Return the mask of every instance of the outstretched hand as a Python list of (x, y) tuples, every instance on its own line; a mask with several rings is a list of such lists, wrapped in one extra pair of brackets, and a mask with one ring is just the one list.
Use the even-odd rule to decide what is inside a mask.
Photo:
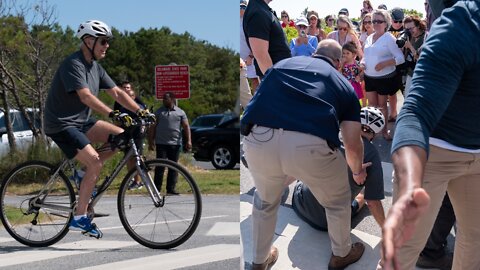
[(382, 252), (383, 270), (398, 270), (400, 267), (397, 256), (398, 256), (398, 249), (403, 246), (404, 243), (411, 238), (414, 232), (415, 228), (420, 216), (427, 210), (430, 202), (430, 197), (423, 188), (416, 188), (411, 191), (401, 196), (392, 206), (388, 214), (382, 229)]

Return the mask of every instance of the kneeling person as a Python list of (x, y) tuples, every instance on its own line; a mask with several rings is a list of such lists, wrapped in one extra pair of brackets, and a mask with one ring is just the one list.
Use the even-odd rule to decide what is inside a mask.
[[(353, 180), (353, 176), (350, 168), (348, 171), (349, 182), (352, 195), (352, 213), (351, 211), (352, 218), (356, 215), (366, 202), (371, 213), (380, 227), (383, 225), (385, 218), (383, 207), (381, 201), (384, 197), (384, 192), (383, 173), (379, 154), (375, 146), (371, 143), (376, 133), (381, 131), (386, 123), (383, 115), (379, 109), (371, 107), (366, 107), (361, 109), (362, 136), (364, 147), (364, 163), (372, 162), (372, 165), (366, 168), (367, 172), (367, 177), (364, 185), (359, 185)], [(326, 231), (328, 230), (326, 214), (324, 208), (316, 199), (310, 190), (308, 186), (301, 181), (298, 181), (294, 189), (292, 201), (292, 205), (294, 210), (299, 217), (316, 229)], [(364, 188), (364, 194), (360, 193)]]

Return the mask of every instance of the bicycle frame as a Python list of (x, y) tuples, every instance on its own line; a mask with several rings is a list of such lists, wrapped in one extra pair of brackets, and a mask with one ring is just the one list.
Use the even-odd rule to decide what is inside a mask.
[[(130, 147), (121, 161), (117, 165), (109, 176), (107, 176), (100, 186), (96, 195), (90, 201), (89, 206), (94, 207), (108, 188), (113, 182), (127, 162), (133, 157), (135, 157), (135, 166), (138, 173), (148, 191), (155, 206), (163, 206), (164, 196), (162, 197), (154, 184), (154, 181), (146, 171), (145, 163), (139, 154), (133, 138), (130, 138), (128, 143)], [(43, 203), (44, 199), (48, 196), (57, 178), (58, 175), (63, 174), (64, 170), (68, 166), (73, 169), (76, 167), (72, 160), (66, 159), (61, 162), (45, 186), (35, 200), (32, 200), (31, 206), (36, 207), (40, 207), (63, 211), (72, 213), (74, 209), (74, 205), (68, 207), (57, 205)], [(101, 149), (100, 147), (99, 152), (106, 151)]]

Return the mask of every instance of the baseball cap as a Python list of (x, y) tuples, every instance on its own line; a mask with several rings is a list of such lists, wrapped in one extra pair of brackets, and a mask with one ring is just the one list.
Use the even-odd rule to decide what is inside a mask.
[(247, 1), (245, 0), (240, 0), (240, 6), (247, 6)]
[(349, 12), (347, 8), (343, 8), (338, 12), (339, 16), (340, 14), (347, 15), (349, 14)]
[(378, 9), (388, 10), (386, 5), (384, 4), (380, 4), (378, 7)]
[(295, 23), (295, 25), (298, 25), (296, 26), (300, 25), (309, 26), (309, 24), (306, 18), (305, 17), (301, 17), (297, 19)]
[(404, 18), (404, 13), (402, 9), (397, 7), (396, 7), (391, 10), (392, 18), (395, 21), (402, 21)]

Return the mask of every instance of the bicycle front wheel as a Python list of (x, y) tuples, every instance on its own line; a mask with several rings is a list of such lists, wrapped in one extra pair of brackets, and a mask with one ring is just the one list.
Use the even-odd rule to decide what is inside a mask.
[(11, 171), (4, 179), (0, 189), (0, 217), (8, 233), (19, 242), (26, 245), (34, 247), (43, 247), (51, 245), (62, 239), (68, 231), (68, 227), (71, 217), (71, 209), (75, 200), (75, 196), (74, 191), (66, 176), (61, 172), (56, 178), (52, 178), (52, 175), (55, 171), (55, 167), (48, 163), (41, 161), (29, 161), (18, 166)]
[[(165, 175), (172, 173), (177, 174), (176, 191), (180, 194), (163, 196), (163, 203), (159, 206), (154, 205), (150, 194), (146, 186), (139, 188), (132, 189), (131, 185), (138, 174), (136, 169), (131, 170), (127, 175), (120, 187), (118, 198), (118, 207), (120, 220), (128, 233), (134, 240), (147, 247), (157, 249), (167, 249), (175, 247), (183, 243), (190, 238), (196, 229), (200, 220), (202, 207), (200, 192), (193, 178), (188, 171), (178, 164), (169, 160), (155, 159), (144, 162), (148, 173), (153, 182), (155, 172), (161, 172)], [(162, 195), (166, 193), (161, 191), (161, 187), (156, 187)], [(167, 177), (164, 177), (163, 185), (165, 186)]]

